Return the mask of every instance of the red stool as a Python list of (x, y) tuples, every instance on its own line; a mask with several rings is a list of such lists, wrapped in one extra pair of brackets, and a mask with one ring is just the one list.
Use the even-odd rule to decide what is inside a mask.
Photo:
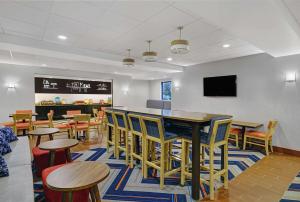
[[(36, 174), (38, 175), (36, 176), (41, 176), (41, 174), (44, 169), (49, 167), (49, 151), (45, 150), (42, 150), (37, 147), (35, 147), (32, 149), (32, 153), (34, 158), (34, 163), (37, 170)], [(66, 155), (64, 150), (57, 150), (55, 154), (55, 165), (57, 165), (66, 163)]]
[[(46, 199), (47, 202), (55, 202), (62, 201), (62, 192), (54, 191), (49, 189), (46, 184), (46, 180), (48, 175), (55, 170), (63, 166), (64, 166), (64, 164), (62, 165), (58, 165), (47, 168), (42, 171), (42, 179), (44, 190), (45, 195)], [(88, 202), (89, 200), (89, 190), (87, 189), (85, 190), (84, 190), (73, 192), (73, 202)]]

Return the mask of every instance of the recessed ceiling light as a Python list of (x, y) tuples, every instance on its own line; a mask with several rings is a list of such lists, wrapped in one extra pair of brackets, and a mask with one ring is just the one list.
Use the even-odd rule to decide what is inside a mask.
[(58, 35), (57, 37), (61, 40), (66, 40), (67, 38), (67, 36), (63, 35)]
[(172, 61), (173, 60), (170, 56), (169, 58), (168, 56), (167, 61)]
[(228, 48), (232, 45), (229, 44), (223, 44), (223, 48)]
[(42, 64), (43, 67), (46, 67), (48, 65), (46, 64)]

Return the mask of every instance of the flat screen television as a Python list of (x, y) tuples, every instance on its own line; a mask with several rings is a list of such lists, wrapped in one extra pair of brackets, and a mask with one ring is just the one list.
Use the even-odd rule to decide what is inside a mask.
[(235, 75), (229, 75), (227, 76), (210, 77), (206, 77), (203, 79), (204, 95), (205, 96), (216, 96), (233, 97), (237, 96), (237, 88), (236, 84), (237, 76)]

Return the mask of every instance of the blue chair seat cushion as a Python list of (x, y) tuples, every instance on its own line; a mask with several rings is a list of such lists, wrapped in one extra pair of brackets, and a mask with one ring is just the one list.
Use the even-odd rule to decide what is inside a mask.
[(165, 131), (165, 137), (164, 135), (165, 140), (167, 140), (174, 139), (179, 137), (179, 135), (175, 133), (167, 131)]
[[(199, 132), (201, 144), (209, 144), (209, 134), (205, 132), (201, 131)], [(181, 135), (181, 137), (185, 139), (192, 140), (192, 134), (187, 134), (189, 135)]]
[(0, 133), (0, 155), (4, 155), (12, 151), (10, 146), (8, 142), (7, 142), (4, 134), (2, 133)]
[(167, 139), (171, 139), (170, 136), (173, 138), (176, 138), (184, 136), (188, 136), (190, 135), (191, 137), (191, 131), (190, 129), (183, 126), (180, 126), (172, 125), (170, 126), (166, 126), (165, 129), (165, 138)]
[(7, 127), (3, 127), (5, 128), (0, 128), (0, 133), (4, 135), (5, 139), (8, 143), (18, 140), (17, 136), (15, 135), (12, 129), (13, 128)]
[(0, 177), (4, 177), (9, 176), (8, 166), (7, 165), (4, 159), (0, 153)]

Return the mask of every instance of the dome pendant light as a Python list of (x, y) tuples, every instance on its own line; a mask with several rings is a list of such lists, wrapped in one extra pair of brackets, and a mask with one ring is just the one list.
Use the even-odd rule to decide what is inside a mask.
[(135, 62), (135, 60), (134, 59), (130, 57), (130, 53), (131, 49), (127, 49), (128, 53), (128, 57), (127, 57), (123, 59), (123, 65), (127, 67), (133, 67)]
[(183, 28), (183, 26), (179, 26), (181, 27), (178, 27), (179, 33), (180, 31), (179, 39), (174, 40), (171, 42), (171, 46), (170, 48), (172, 53), (177, 54), (184, 54), (188, 53), (190, 49), (189, 44), (189, 42), (187, 40), (181, 39), (181, 32)]
[(150, 50), (151, 48), (151, 42), (153, 41), (149, 40), (147, 41), (148, 43), (148, 51), (144, 52), (143, 54), (143, 58), (145, 62), (155, 62), (157, 59), (157, 52), (155, 52)]

